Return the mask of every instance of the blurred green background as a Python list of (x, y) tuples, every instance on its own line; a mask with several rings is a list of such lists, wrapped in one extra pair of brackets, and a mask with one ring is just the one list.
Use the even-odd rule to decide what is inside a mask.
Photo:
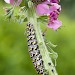
[[(3, 1), (4, 0), (0, 0), (0, 75), (37, 75), (36, 71), (34, 69), (33, 65), (29, 56), (29, 54), (27, 48), (26, 36), (24, 35), (25, 29), (25, 25), (24, 23), (22, 24), (21, 25), (16, 22), (15, 22), (11, 20), (10, 23), (6, 18), (5, 20), (3, 8), (4, 7), (6, 6)], [(61, 15), (60, 13), (60, 17), (59, 17), (63, 24), (61, 28), (57, 32), (50, 29), (48, 29), (48, 31), (46, 35), (47, 39), (52, 41), (53, 43), (59, 45), (54, 49), (58, 54), (59, 56), (57, 60), (57, 65), (56, 67), (59, 75), (74, 75), (75, 73), (75, 0), (61, 0), (62, 10)]]

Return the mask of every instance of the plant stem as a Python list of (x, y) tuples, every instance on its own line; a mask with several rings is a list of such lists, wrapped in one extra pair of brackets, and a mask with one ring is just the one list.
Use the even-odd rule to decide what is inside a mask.
[[(46, 46), (44, 41), (40, 27), (40, 25), (38, 25), (37, 20), (36, 14), (32, 15), (34, 16), (29, 16), (28, 19), (28, 23), (29, 21), (32, 25), (33, 24), (35, 31), (37, 40), (39, 47), (40, 53), (42, 56), (43, 62), (45, 63), (43, 63), (45, 68), (49, 74), (50, 75), (58, 75), (56, 71), (55, 67), (52, 61)], [(30, 12), (29, 11), (29, 13), (30, 13)]]

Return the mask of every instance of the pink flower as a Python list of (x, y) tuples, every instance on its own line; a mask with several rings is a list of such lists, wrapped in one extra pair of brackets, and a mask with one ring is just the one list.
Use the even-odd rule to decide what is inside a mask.
[(49, 18), (50, 16), (50, 21), (52, 21), (57, 20), (58, 16), (58, 13), (54, 11), (50, 13)]
[(48, 23), (48, 27), (54, 29), (52, 30), (57, 30), (62, 24), (62, 22), (58, 20), (54, 20), (54, 21)]
[(49, 2), (47, 2), (47, 5), (44, 1), (42, 4), (38, 4), (36, 8), (36, 10), (39, 15), (43, 15), (46, 14), (46, 15), (50, 14), (50, 12), (54, 11), (58, 11), (58, 14), (61, 10), (61, 6), (56, 3), (50, 3), (50, 8), (48, 5)]
[(59, 2), (59, 0), (45, 0), (43, 3), (47, 4), (56, 3), (58, 4)]
[(49, 8), (50, 12), (54, 11), (58, 11), (58, 14), (61, 10), (61, 6), (56, 3), (51, 3), (50, 10)]
[(39, 15), (43, 15), (48, 13), (49, 9), (49, 6), (45, 4), (38, 4), (36, 8), (36, 10)]
[(19, 6), (22, 1), (23, 0), (4, 0), (5, 2), (10, 4), (13, 5)]
[(49, 17), (48, 27), (54, 29), (52, 30), (56, 30), (62, 25), (61, 21), (58, 20), (58, 15), (59, 15), (56, 11), (52, 11), (54, 12), (51, 12), (49, 16), (50, 18)]
[[(58, 29), (62, 24), (61, 21), (58, 20), (58, 16), (60, 11), (61, 11), (61, 6), (54, 2), (55, 3), (52, 3), (48, 1), (44, 2), (42, 4), (38, 4), (36, 8), (37, 13), (40, 15), (47, 15), (49, 18), (48, 27), (53, 29), (54, 30)], [(56, 1), (57, 1), (58, 0), (56, 0)], [(50, 5), (50, 6), (49, 7), (49, 5)]]
[(58, 3), (60, 1), (58, 0), (50, 0), (51, 3)]

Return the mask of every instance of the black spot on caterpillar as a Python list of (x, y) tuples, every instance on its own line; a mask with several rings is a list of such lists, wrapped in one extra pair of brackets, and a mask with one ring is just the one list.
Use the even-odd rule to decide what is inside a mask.
[(27, 25), (26, 31), (27, 33), (27, 39), (28, 43), (29, 53), (35, 68), (38, 73), (39, 74), (43, 75), (47, 75), (49, 74), (45, 72), (45, 69), (43, 63), (44, 63), (42, 59), (42, 57), (40, 53), (39, 47), (37, 41), (35, 31), (33, 24), (31, 24), (30, 21)]
[(38, 4), (42, 3), (43, 2), (47, 0), (31, 0), (33, 3)]

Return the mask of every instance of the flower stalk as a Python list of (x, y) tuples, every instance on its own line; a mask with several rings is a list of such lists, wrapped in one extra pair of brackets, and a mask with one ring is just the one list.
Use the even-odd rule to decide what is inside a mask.
[[(40, 24), (38, 24), (37, 19), (36, 13), (34, 12), (33, 16), (29, 16), (31, 17), (28, 16), (28, 22), (31, 22), (29, 23), (33, 24), (35, 31), (37, 40), (39, 47), (40, 52), (42, 56), (43, 62), (45, 63), (43, 63), (45, 68), (49, 75), (58, 75), (56, 71), (55, 67), (49, 54), (50, 54), (50, 53), (47, 48), (45, 44), (44, 39), (42, 35), (41, 29), (40, 28)], [(33, 10), (30, 11), (33, 12)]]

